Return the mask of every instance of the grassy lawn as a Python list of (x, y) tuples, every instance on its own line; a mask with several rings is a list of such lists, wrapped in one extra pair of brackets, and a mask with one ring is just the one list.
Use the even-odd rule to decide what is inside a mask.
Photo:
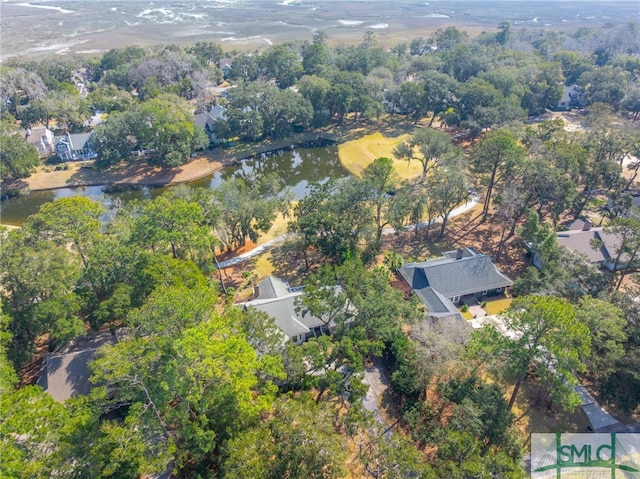
[(464, 311), (460, 310), (460, 312), (464, 319), (469, 320), (473, 319), (473, 316), (471, 312), (469, 311)]
[(259, 236), (257, 244), (260, 245), (266, 243), (266, 242), (283, 235), (287, 233), (287, 229), (288, 223), (293, 219), (290, 217), (286, 217), (279, 212), (270, 230), (266, 233)]
[(490, 315), (495, 315), (503, 312), (509, 309), (513, 298), (501, 298), (503, 299), (490, 300), (486, 300), (486, 305), (483, 309)]
[(255, 258), (253, 262), (253, 269), (257, 274), (259, 279), (267, 278), (266, 277), (273, 274), (275, 269), (272, 262), (272, 256), (271, 252), (267, 252)]
[(414, 231), (405, 231), (399, 234), (388, 234), (382, 236), (383, 245), (382, 251), (392, 250), (396, 253), (400, 254), (405, 262), (416, 262), (428, 259), (441, 257), (444, 252), (456, 249), (451, 243), (442, 239), (435, 239), (436, 234), (432, 228), (429, 240), (425, 239), (424, 230), (420, 230), (416, 238)]
[(381, 157), (387, 157), (393, 159), (395, 169), (402, 180), (414, 179), (420, 176), (422, 169), (421, 164), (417, 161), (408, 162), (403, 160), (394, 160), (392, 154), (393, 150), (398, 143), (408, 138), (409, 134), (405, 134), (394, 137), (388, 137), (379, 132), (377, 132), (343, 143), (338, 146), (338, 155), (343, 166), (352, 174), (359, 176), (366, 167), (375, 159)]
[[(549, 411), (544, 407), (534, 405), (538, 394), (538, 383), (528, 376), (524, 381), (519, 391), (512, 409), (514, 416), (514, 424), (522, 436), (525, 443), (525, 449), (528, 449), (529, 437), (530, 433), (561, 432), (585, 432), (590, 424), (588, 418), (581, 408), (577, 407), (572, 411), (565, 411), (559, 408)], [(483, 379), (489, 383), (497, 383), (504, 393), (504, 398), (508, 401), (513, 390), (514, 384), (497, 381), (495, 377), (482, 373)]]

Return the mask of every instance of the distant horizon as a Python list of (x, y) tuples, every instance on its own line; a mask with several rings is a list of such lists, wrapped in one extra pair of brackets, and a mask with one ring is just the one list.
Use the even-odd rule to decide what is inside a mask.
[(249, 51), (291, 41), (310, 40), (318, 29), (325, 31), (331, 43), (358, 43), (366, 30), (374, 31), (381, 45), (388, 47), (422, 36), (429, 36), (439, 29), (453, 26), (474, 36), (486, 31), (495, 31), (501, 22), (507, 21), (515, 28), (530, 28), (569, 31), (584, 27), (598, 28), (608, 24), (640, 23), (640, 7), (636, 0), (449, 0), (187, 0), (177, 3), (173, 0), (66, 0), (0, 0), (3, 27), (0, 33), (0, 61), (16, 56), (37, 58), (52, 55), (96, 55), (113, 48), (135, 45), (146, 46), (173, 43), (184, 46), (200, 41), (220, 42), (226, 50)]

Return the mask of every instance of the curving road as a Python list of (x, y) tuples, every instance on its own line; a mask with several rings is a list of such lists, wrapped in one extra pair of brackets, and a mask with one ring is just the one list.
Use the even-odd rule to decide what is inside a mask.
[[(226, 260), (219, 262), (219, 268), (222, 269), (241, 263), (257, 255), (264, 253), (272, 247), (293, 237), (293, 234), (285, 234), (268, 241), (247, 252)], [(460, 215), (471, 209), (478, 204), (479, 199), (477, 195), (473, 193), (470, 200), (463, 205), (453, 210), (449, 217), (450, 218)], [(395, 228), (385, 228), (382, 234), (390, 234), (395, 233)], [(418, 224), (418, 228), (422, 228), (427, 226), (427, 222), (422, 222)], [(413, 229), (416, 225), (407, 225), (404, 229), (408, 231)], [(432, 222), (432, 226), (439, 223), (439, 221)]]

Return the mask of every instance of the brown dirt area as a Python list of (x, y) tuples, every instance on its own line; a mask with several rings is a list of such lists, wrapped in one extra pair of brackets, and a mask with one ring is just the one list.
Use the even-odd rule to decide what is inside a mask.
[[(440, 256), (445, 251), (461, 247), (471, 247), (484, 254), (495, 256), (501, 232), (500, 227), (490, 216), (488, 220), (483, 222), (481, 212), (481, 204), (472, 209), (450, 220), (446, 228), (444, 238), (438, 238), (440, 225), (433, 226), (429, 233), (429, 239), (425, 239), (425, 230), (419, 230), (417, 238), (412, 230), (396, 235), (387, 235), (383, 237), (383, 251), (391, 250), (401, 255), (405, 261), (422, 261), (426, 259)], [(500, 270), (513, 280), (522, 274), (528, 263), (524, 250), (513, 242), (507, 242), (500, 260), (497, 264)]]
[(101, 171), (93, 168), (90, 162), (68, 163), (69, 169), (51, 171), (51, 167), (40, 167), (37, 172), (28, 178), (17, 183), (18, 189), (26, 188), (32, 191), (45, 190), (75, 186), (83, 186), (109, 184), (158, 186), (184, 182), (195, 180), (216, 172), (223, 167), (223, 163), (208, 152), (206, 152), (188, 163), (177, 168), (169, 168), (151, 167), (145, 164), (132, 164), (121, 167), (116, 170)]
[[(512, 411), (515, 416), (514, 422), (518, 430), (524, 437), (529, 438), (531, 433), (559, 432), (571, 432), (584, 433), (590, 425), (588, 418), (581, 408), (577, 407), (572, 411), (566, 411), (556, 408), (549, 410), (544, 406), (536, 406), (536, 400), (538, 393), (538, 385), (534, 379), (527, 378), (522, 385)], [(505, 388), (507, 400), (510, 395), (513, 385), (509, 385)]]

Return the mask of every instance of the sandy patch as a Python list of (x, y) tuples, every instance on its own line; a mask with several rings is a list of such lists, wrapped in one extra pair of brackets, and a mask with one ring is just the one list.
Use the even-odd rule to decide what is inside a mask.
[(55, 170), (50, 167), (41, 167), (31, 176), (7, 186), (7, 188), (28, 189), (32, 191), (47, 190), (77, 186), (103, 185), (110, 184), (157, 186), (175, 184), (196, 180), (216, 172), (224, 166), (224, 158), (216, 159), (209, 154), (204, 154), (181, 166), (173, 168), (167, 168), (151, 167), (145, 163), (136, 163), (113, 170), (102, 171), (94, 168), (91, 162), (77, 162), (64, 164), (68, 169)]

